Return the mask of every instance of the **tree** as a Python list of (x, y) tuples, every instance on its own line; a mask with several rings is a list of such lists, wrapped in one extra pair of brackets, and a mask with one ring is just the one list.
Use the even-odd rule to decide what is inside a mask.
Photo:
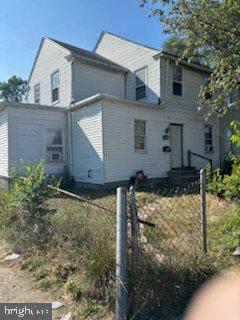
[[(196, 53), (206, 53), (211, 64), (212, 70), (208, 85), (201, 88), (200, 94), (202, 105), (209, 105), (213, 111), (221, 115), (226, 113), (231, 107), (236, 107), (240, 110), (239, 102), (240, 82), (240, 0), (142, 0), (142, 6), (147, 7), (150, 11), (150, 16), (154, 15), (159, 17), (160, 21), (165, 25), (165, 32), (174, 35), (183, 40), (185, 45), (181, 53), (179, 60), (183, 59), (193, 61)], [(233, 122), (235, 133), (233, 139), (240, 147), (240, 124), (237, 120)], [(229, 96), (234, 97), (231, 103), (227, 106), (226, 101)], [(211, 96), (211, 99), (205, 98)]]
[[(181, 38), (176, 35), (172, 35), (165, 41), (162, 48), (164, 52), (170, 53), (179, 57), (181, 57), (184, 51), (187, 47), (187, 44), (184, 38)], [(194, 53), (193, 62), (206, 66), (210, 67), (210, 62), (208, 58), (208, 52), (202, 50), (202, 52), (196, 52)]]
[(21, 78), (14, 75), (6, 82), (0, 82), (0, 99), (7, 102), (21, 102), (25, 100), (27, 92), (27, 81)]

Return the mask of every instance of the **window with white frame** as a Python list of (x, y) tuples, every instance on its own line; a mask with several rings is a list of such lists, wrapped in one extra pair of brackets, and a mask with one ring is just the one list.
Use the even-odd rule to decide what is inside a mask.
[(37, 83), (34, 87), (34, 103), (38, 103), (39, 105), (40, 101), (40, 83)]
[(205, 125), (205, 152), (208, 153), (212, 153), (213, 151), (213, 130), (212, 126), (208, 125)]
[(136, 100), (141, 100), (146, 98), (146, 92), (147, 74), (147, 68), (145, 67), (135, 72), (135, 92)]
[(135, 119), (134, 122), (134, 146), (135, 150), (146, 150), (146, 121), (142, 120), (139, 120)]
[(51, 76), (51, 97), (52, 103), (59, 101), (59, 71), (54, 72)]
[(49, 161), (58, 162), (63, 160), (63, 141), (62, 130), (56, 129), (52, 129), (48, 128), (50, 129), (46, 129), (46, 157), (47, 161)]
[(172, 78), (173, 76), (172, 91), (173, 95), (182, 96), (183, 94), (182, 76), (182, 68), (178, 66), (173, 65), (173, 73)]

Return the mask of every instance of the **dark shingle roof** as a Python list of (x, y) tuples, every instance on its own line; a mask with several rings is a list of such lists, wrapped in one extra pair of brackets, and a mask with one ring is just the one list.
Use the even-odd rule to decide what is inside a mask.
[(50, 38), (49, 39), (70, 51), (72, 54), (77, 56), (82, 57), (96, 61), (97, 61), (103, 64), (120, 70), (125, 72), (128, 70), (123, 67), (104, 57), (92, 51), (88, 51), (88, 50), (77, 47), (60, 41)]

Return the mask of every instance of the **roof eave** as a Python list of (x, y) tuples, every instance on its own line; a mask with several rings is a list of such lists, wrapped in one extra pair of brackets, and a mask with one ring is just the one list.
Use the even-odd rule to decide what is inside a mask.
[(117, 65), (113, 65), (110, 63), (105, 63), (96, 59), (94, 59), (80, 55), (73, 53), (66, 57), (68, 58), (70, 56), (80, 60), (87, 63), (96, 65), (97, 66), (110, 70), (117, 72), (126, 73), (129, 71), (125, 68), (116, 66)]
[[(181, 59), (180, 64), (185, 65), (189, 67), (197, 70), (203, 72), (210, 73), (213, 71), (210, 68), (190, 62), (182, 60)], [(165, 52), (160, 52), (155, 55), (154, 56), (155, 59), (162, 57), (168, 58), (169, 59), (173, 61), (176, 61), (179, 57), (176, 56)]]
[(122, 99), (115, 96), (110, 95), (106, 94), (99, 93), (95, 95), (85, 99), (79, 101), (74, 103), (75, 104), (71, 106), (71, 110), (73, 110), (95, 103), (99, 101), (105, 101), (119, 103), (131, 105), (135, 106), (155, 108), (160, 109), (164, 109), (164, 107), (158, 104), (154, 104), (143, 102), (131, 100)]

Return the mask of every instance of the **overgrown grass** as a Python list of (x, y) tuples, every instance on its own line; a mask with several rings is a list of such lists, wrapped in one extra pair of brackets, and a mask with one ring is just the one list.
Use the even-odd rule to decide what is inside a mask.
[[(136, 192), (139, 207), (139, 211), (148, 205), (157, 204), (150, 212), (147, 219), (157, 224), (154, 230), (146, 227), (144, 233), (148, 240), (161, 255), (170, 258), (160, 262), (149, 252), (143, 250), (141, 258), (135, 274), (129, 269), (129, 288), (132, 297), (130, 309), (137, 313), (135, 319), (167, 319), (171, 317), (180, 317), (193, 293), (202, 283), (225, 267), (238, 263), (229, 254), (232, 248), (238, 244), (236, 240), (239, 223), (236, 203), (219, 199), (212, 195), (207, 195), (208, 230), (209, 240), (209, 254), (208, 258), (201, 254), (200, 227), (200, 195), (184, 195), (177, 197), (161, 197), (157, 194), (145, 192)], [(106, 316), (106, 306), (110, 309), (114, 307), (115, 244), (116, 230), (115, 216), (92, 206), (59, 195), (49, 201), (49, 206), (53, 209), (49, 224), (51, 237), (45, 247), (40, 249), (34, 247), (26, 240), (21, 247), (22, 253), (27, 258), (21, 268), (33, 272), (42, 290), (52, 290), (68, 297), (82, 319), (92, 318), (101, 319), (111, 319), (111, 315)], [(116, 197), (114, 192), (84, 190), (79, 193), (97, 203), (109, 208), (116, 209)], [(19, 242), (16, 238), (17, 233), (6, 229), (1, 231), (8, 235), (13, 244), (18, 246)]]

